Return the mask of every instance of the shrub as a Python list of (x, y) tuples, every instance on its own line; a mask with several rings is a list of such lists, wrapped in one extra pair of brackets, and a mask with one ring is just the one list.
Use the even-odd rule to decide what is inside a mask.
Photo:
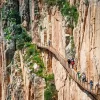
[[(45, 69), (43, 61), (41, 57), (39, 49), (37, 49), (37, 46), (33, 44), (31, 44), (32, 39), (27, 32), (20, 24), (20, 18), (18, 10), (15, 10), (15, 7), (14, 9), (10, 6), (8, 5), (10, 4), (6, 4), (2, 10), (2, 15), (3, 13), (2, 19), (7, 21), (5, 22), (7, 23), (4, 28), (5, 35), (5, 39), (8, 41), (14, 41), (16, 49), (21, 50), (24, 48), (26, 52), (25, 56), (24, 57), (24, 62), (27, 63), (27, 66), (30, 70), (30, 74), (32, 75), (34, 73), (39, 76), (45, 78), (46, 83), (48, 84), (46, 88), (45, 95), (46, 100), (50, 100), (54, 99), (54, 97), (56, 94), (56, 90), (54, 84), (50, 83), (53, 81), (54, 81), (54, 76), (53, 74), (47, 75), (46, 73), (46, 69)], [(35, 72), (35, 71), (33, 67), (34, 63), (37, 63), (39, 65), (39, 69)], [(36, 15), (38, 15), (38, 11), (39, 11), (38, 7), (35, 6)], [(53, 0), (49, 0), (48, 2), (53, 5), (53, 2), (57, 3)], [(10, 74), (11, 72), (11, 68), (7, 68), (7, 70)], [(48, 93), (49, 95), (51, 99), (48, 99)], [(41, 29), (41, 30), (46, 28), (40, 27)], [(18, 67), (18, 65), (14, 66), (17, 67)]]
[(84, 4), (87, 6), (89, 6), (89, 1), (88, 0), (84, 0)]
[(9, 41), (12, 40), (14, 41), (16, 49), (21, 49), (19, 50), (23, 49), (26, 42), (31, 42), (32, 40), (32, 39), (29, 35), (28, 33), (27, 35), (27, 31), (20, 25), (21, 22), (18, 9), (16, 7), (12, 7), (11, 4), (10, 6), (8, 2), (3, 6), (2, 11), (2, 19), (6, 21), (6, 23), (8, 24), (4, 25), (5, 39)]
[(54, 80), (54, 74), (50, 74), (45, 76), (44, 77), (46, 81), (50, 81)]
[(72, 57), (75, 57), (75, 46), (73, 36), (71, 36), (71, 53)]
[(48, 7), (56, 5), (56, 0), (44, 0), (44, 1), (48, 6)]
[(49, 83), (45, 90), (44, 95), (44, 100), (58, 100), (57, 97), (57, 91), (55, 85), (53, 83)]
[(31, 42), (32, 40), (32, 39), (27, 33), (25, 29), (24, 29), (19, 25), (14, 25), (14, 27), (6, 27), (8, 28), (4, 29), (5, 35), (6, 40), (10, 41), (11, 40), (15, 41), (16, 48), (21, 50), (22, 49), (23, 49), (26, 42)]
[(58, 6), (59, 10), (60, 10), (62, 15), (67, 18), (68, 23), (69, 21), (69, 26), (73, 28), (74, 27), (73, 24), (75, 23), (76, 26), (78, 19), (78, 15), (79, 17), (78, 12), (76, 6), (70, 6), (69, 2), (65, 0), (44, 0), (44, 1), (48, 6), (48, 7), (52, 6), (56, 6), (54, 5)]

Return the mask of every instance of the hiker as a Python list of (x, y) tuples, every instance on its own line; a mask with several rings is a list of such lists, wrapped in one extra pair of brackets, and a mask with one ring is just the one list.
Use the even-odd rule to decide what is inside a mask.
[(81, 78), (82, 76), (82, 82), (86, 82), (86, 76), (84, 72), (83, 71)]
[(93, 86), (93, 81), (91, 79), (89, 85), (90, 83), (90, 92), (92, 90)]
[(77, 73), (77, 74), (79, 81), (81, 78), (81, 74), (79, 70)]
[(72, 68), (73, 68), (75, 63), (74, 58), (72, 58), (71, 61)]
[(71, 60), (69, 59), (67, 60), (68, 64), (68, 65), (70, 69)]
[(51, 45), (51, 41), (49, 39), (48, 43), (49, 47)]
[(76, 64), (73, 68), (77, 73), (77, 67)]

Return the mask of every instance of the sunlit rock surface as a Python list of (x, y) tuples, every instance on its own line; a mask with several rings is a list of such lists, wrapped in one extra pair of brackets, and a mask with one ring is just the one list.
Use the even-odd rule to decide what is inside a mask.
[[(78, 8), (79, 16), (78, 23), (73, 30), (74, 41), (75, 45), (76, 52), (75, 57), (77, 65), (77, 69), (81, 71), (81, 73), (85, 71), (88, 81), (91, 79), (94, 81), (94, 86), (98, 83), (100, 72), (100, 42), (100, 11), (100, 1), (94, 0), (89, 0), (89, 6), (85, 6), (85, 0), (67, 0), (69, 1), (71, 5), (77, 4), (78, 5), (77, 10)], [(32, 36), (33, 42), (39, 42), (43, 44), (48, 45), (49, 40), (50, 40), (53, 47), (61, 54), (66, 58), (71, 57), (68, 51), (66, 55), (66, 51), (71, 48), (70, 47), (70, 43), (68, 40), (66, 44), (66, 37), (72, 34), (72, 30), (67, 28), (66, 27), (65, 20), (58, 9), (55, 6), (48, 14), (46, 7), (42, 4), (40, 3), (39, 7), (41, 8), (40, 13), (42, 16), (39, 26), (36, 23), (36, 21), (34, 17), (34, 1), (30, 0), (30, 3), (25, 0), (19, 0), (19, 12), (22, 19), (22, 24), (26, 29), (32, 33)], [(12, 99), (13, 100), (44, 100), (44, 90), (45, 84), (44, 79), (41, 78), (35, 75), (29, 75), (30, 70), (25, 67), (24, 69), (21, 65), (22, 62), (16, 58), (14, 60), (15, 65), (19, 63), (19, 69), (15, 68), (15, 70), (12, 66), (11, 72), (12, 70), (12, 74), (8, 78), (6, 72), (5, 74), (6, 64), (10, 62), (9, 61), (5, 56), (5, 43), (1, 44), (0, 45), (0, 94), (1, 92), (0, 97), (2, 93), (2, 99), (0, 98), (0, 100), (4, 100), (8, 99), (10, 95)], [(75, 81), (71, 79), (71, 78), (67, 72), (60, 63), (55, 57), (55, 56), (51, 54), (47, 51), (43, 51), (42, 54), (43, 60), (49, 74), (50, 73), (54, 72), (55, 82), (56, 88), (58, 92), (58, 100), (94, 100), (94, 98), (89, 94), (85, 91), (81, 89), (80, 88)], [(23, 56), (17, 51), (14, 56), (14, 57), (19, 56)], [(0, 28), (1, 34), (2, 35), (3, 34), (2, 30)], [(42, 31), (40, 28), (42, 25)], [(31, 23), (28, 22), (31, 21)]]

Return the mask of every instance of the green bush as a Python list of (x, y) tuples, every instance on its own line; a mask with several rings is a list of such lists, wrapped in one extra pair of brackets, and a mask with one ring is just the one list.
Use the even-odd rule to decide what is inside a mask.
[(44, 0), (44, 1), (49, 7), (52, 6), (56, 5), (56, 0)]
[(26, 43), (29, 42), (29, 44), (32, 40), (32, 38), (27, 34), (26, 30), (22, 28), (21, 31), (22, 29), (21, 33), (18, 29), (18, 33), (16, 29), (16, 34), (14, 35), (14, 39), (16, 42), (16, 48), (21, 50), (22, 49), (23, 49)]
[[(44, 71), (45, 69), (43, 61), (40, 55), (40, 51), (38, 50), (36, 45), (34, 44), (28, 43), (28, 41), (25, 45), (26, 51), (25, 55), (26, 54), (24, 57), (24, 61), (28, 63), (28, 62), (32, 62), (29, 64), (29, 68), (31, 68), (32, 72), (33, 73), (34, 73), (41, 77), (44, 77)], [(33, 67), (35, 62), (36, 63), (39, 65), (39, 70), (36, 72), (35, 72)]]
[(84, 0), (84, 4), (87, 6), (89, 6), (89, 1), (88, 0)]
[(73, 36), (70, 37), (71, 41), (71, 54), (74, 59), (75, 56), (75, 47), (74, 40)]
[(44, 0), (44, 1), (48, 6), (48, 7), (52, 6), (56, 6), (54, 5), (58, 6), (59, 10), (60, 10), (62, 15), (65, 17), (67, 17), (67, 22), (69, 22), (69, 26), (73, 28), (74, 27), (73, 24), (75, 23), (76, 26), (78, 19), (78, 15), (79, 17), (78, 12), (76, 6), (70, 6), (69, 2), (65, 0)]
[(70, 6), (70, 5), (67, 1), (64, 5), (63, 3), (63, 7), (61, 8), (61, 12), (63, 16), (67, 17), (67, 22), (69, 22), (70, 27), (73, 27), (73, 24), (74, 22), (76, 26), (78, 19), (78, 14), (76, 6)]
[(27, 42), (31, 42), (32, 40), (32, 38), (28, 35), (26, 30), (20, 25), (21, 21), (21, 18), (20, 18), (18, 9), (16, 7), (12, 7), (11, 4), (10, 6), (8, 2), (3, 6), (2, 11), (2, 20), (6, 21), (6, 25), (4, 25), (4, 29), (3, 27), (5, 34), (4, 35), (6, 40), (11, 41), (9, 40), (13, 40), (15, 44), (16, 49), (21, 49), (19, 50), (23, 49), (26, 43)]
[(20, 26), (22, 25), (14, 25), (14, 27), (8, 27), (5, 29), (4, 30), (5, 34), (5, 38), (9, 41), (11, 40), (15, 41), (16, 49), (20, 49), (20, 50), (24, 48), (24, 46), (27, 42), (31, 42), (32, 40), (32, 39), (27, 33), (25, 29)]
[(45, 90), (44, 95), (44, 100), (58, 100), (57, 97), (57, 91), (55, 85), (53, 83), (49, 83)]
[(8, 2), (5, 4), (4, 4), (1, 11), (2, 11), (2, 20), (6, 20), (10, 22), (16, 22), (16, 24), (20, 24), (21, 23), (21, 19), (19, 15), (18, 9), (15, 8), (9, 5)]
[(21, 22), (20, 18), (19, 13), (18, 11), (14, 9), (10, 9), (7, 13), (8, 13), (7, 17), (10, 22), (16, 22), (16, 24), (20, 24)]
[(46, 81), (50, 81), (54, 80), (54, 74), (50, 74), (45, 76), (44, 77)]
[(38, 52), (37, 49), (37, 48), (35, 44), (28, 43), (28, 41), (25, 45), (25, 47), (27, 47), (26, 53), (28, 57), (32, 55), (36, 55), (34, 54)]
[[(24, 49), (26, 52), (24, 56), (24, 62), (28, 64), (27, 65), (25, 63), (25, 67), (26, 66), (30, 69), (30, 74), (34, 73), (39, 76), (45, 79), (47, 85), (46, 87), (45, 96), (45, 100), (55, 100), (53, 99), (56, 97), (57, 93), (55, 87), (55, 85), (51, 83), (54, 82), (54, 76), (53, 74), (47, 75), (46, 71), (46, 67), (45, 69), (44, 64), (40, 54), (40, 51), (35, 44), (31, 44), (32, 39), (24, 28), (20, 25), (21, 23), (19, 13), (17, 9), (16, 11), (14, 7), (14, 9), (7, 3), (2, 10), (2, 18), (5, 22), (6, 20), (6, 24), (4, 28), (5, 38), (8, 41), (14, 41), (16, 49), (19, 50), (20, 50)], [(37, 63), (39, 65), (39, 69), (35, 72), (34, 67), (33, 69), (34, 63)], [(39, 10), (37, 6), (35, 6), (35, 11), (37, 16)], [(54, 0), (49, 0), (48, 2), (53, 5)], [(11, 68), (7, 68), (7, 70), (10, 74), (11, 72)], [(46, 28), (40, 27), (41, 29), (41, 30)], [(49, 96), (50, 96), (51, 99), (49, 99), (48, 95)], [(18, 67), (18, 65), (14, 66), (17, 67)], [(60, 0), (59, 3), (61, 2)], [(36, 3), (37, 5), (37, 2)]]

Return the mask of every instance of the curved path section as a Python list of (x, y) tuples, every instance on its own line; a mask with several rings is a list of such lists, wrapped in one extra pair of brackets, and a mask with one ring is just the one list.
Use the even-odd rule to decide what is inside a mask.
[(68, 64), (67, 59), (62, 56), (59, 51), (58, 51), (54, 48), (51, 46), (45, 46), (41, 44), (37, 43), (39, 44), (35, 44), (40, 48), (45, 49), (50, 51), (51, 53), (55, 55), (58, 60), (59, 60), (61, 64), (67, 71), (73, 80), (83, 89), (91, 94), (95, 96), (98, 95), (97, 90), (96, 88), (91, 91), (90, 90), (90, 84), (89, 86), (88, 82), (84, 82), (84, 83), (79, 80), (77, 76), (77, 73), (72, 69), (68, 67)]

